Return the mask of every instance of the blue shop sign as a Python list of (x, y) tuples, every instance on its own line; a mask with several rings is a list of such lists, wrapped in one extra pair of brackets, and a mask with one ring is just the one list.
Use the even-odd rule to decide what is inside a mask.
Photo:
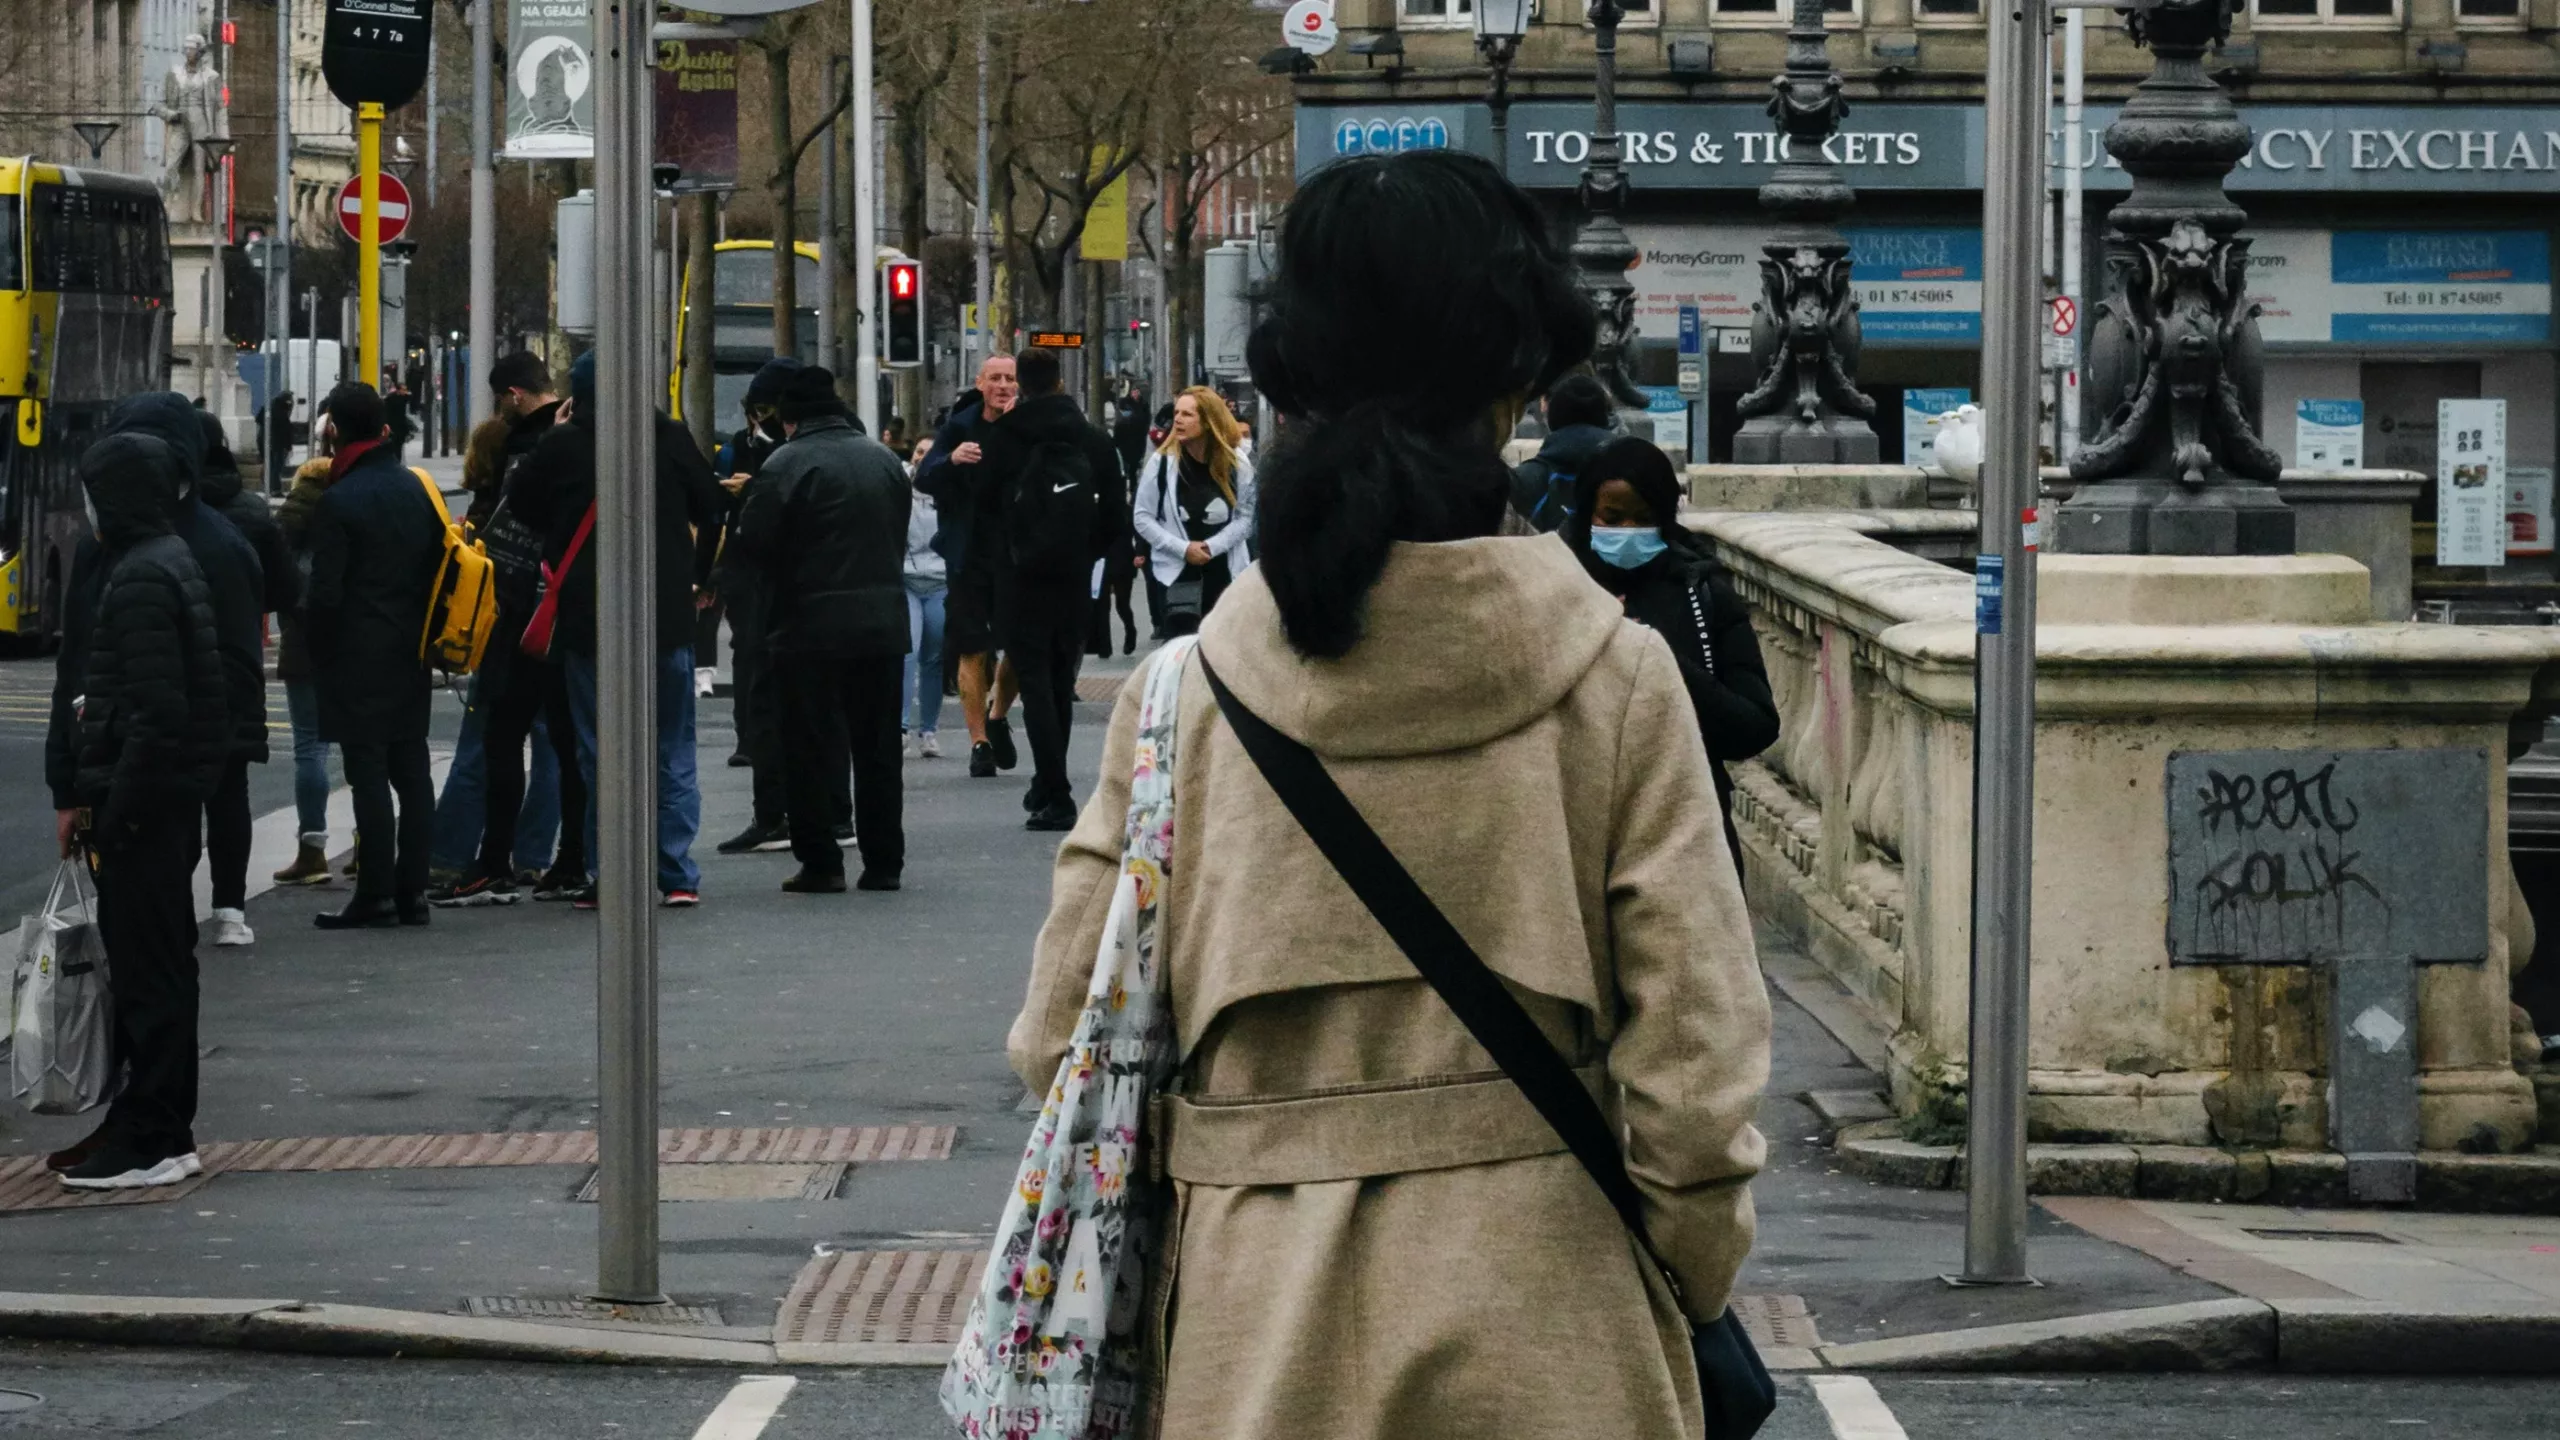
[[(2241, 105), (2240, 114), (2253, 126), (2253, 145), (2227, 183), (2236, 195), (2267, 191), (2560, 194), (2560, 106)], [(1758, 103), (1637, 101), (1620, 105), (1625, 171), (1635, 189), (1754, 189), (1791, 153)], [(1977, 104), (1861, 100), (1823, 151), (1853, 184), (1869, 190), (1978, 190), (1983, 183), (1984, 113)], [(1491, 154), (1489, 114), (1481, 103), (1300, 106), (1296, 126), (1296, 165), (1301, 177), (1341, 156), (1443, 146)], [(1590, 152), (1592, 109), (1588, 103), (1542, 101), (1517, 104), (1510, 111), (1507, 168), (1513, 179), (1533, 188), (1573, 189)], [(2087, 106), (2083, 143), (2087, 185), (2098, 191), (2122, 191), (2130, 178), (2104, 151), (2101, 135), (2119, 107)]]
[(1844, 230), (1852, 260), (1851, 280), (1860, 301), (1862, 334), (1868, 342), (1895, 345), (1973, 346), (1980, 343), (1984, 245), (1980, 230), (1957, 227), (1855, 227)]
[(2339, 231), (2330, 235), (2330, 339), (2340, 342), (2390, 343), (2543, 342), (2550, 338), (2551, 276), (2548, 235), (2532, 231)]

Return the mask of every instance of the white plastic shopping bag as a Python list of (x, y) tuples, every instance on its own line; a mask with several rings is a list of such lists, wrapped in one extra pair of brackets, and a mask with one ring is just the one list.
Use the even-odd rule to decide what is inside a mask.
[(85, 855), (63, 860), (42, 913), (25, 918), (18, 930), (11, 989), (10, 1036), (11, 1093), (31, 1113), (74, 1116), (95, 1109), (112, 1099), (114, 1076), (112, 1004), (105, 949), (97, 923), (97, 898)]

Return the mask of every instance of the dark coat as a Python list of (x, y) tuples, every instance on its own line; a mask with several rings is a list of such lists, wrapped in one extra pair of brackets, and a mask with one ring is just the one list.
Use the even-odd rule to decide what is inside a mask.
[[(656, 641), (661, 655), (691, 644), (695, 625), (694, 596), (708, 581), (720, 547), (726, 498), (685, 428), (662, 415), (656, 417)], [(505, 503), (544, 538), (544, 561), (556, 569), (595, 496), (595, 437), (587, 418), (592, 407), (581, 406), (575, 419), (547, 430), (531, 455), (511, 470)], [(592, 655), (596, 646), (595, 546), (593, 536), (561, 580), (554, 646)]]
[(1581, 424), (1566, 426), (1549, 433), (1536, 456), (1522, 463), (1514, 472), (1513, 508), (1543, 533), (1558, 531), (1572, 512), (1578, 473), (1598, 451), (1620, 436), (1601, 426)]
[(211, 595), (229, 702), (229, 720), (233, 757), (261, 764), (269, 757), (263, 645), (265, 580), (258, 555), (238, 529), (198, 493), (175, 504), (172, 526), (193, 555)]
[[(211, 594), (186, 545), (171, 532), (166, 492), (174, 486), (179, 463), (171, 448), (156, 441), (110, 437), (83, 461), (83, 473), (99, 515), (100, 543), (93, 560), (101, 579), (79, 651), (77, 728), (48, 736), (48, 758), (58, 751), (71, 760), (70, 796), (91, 809), (98, 844), (111, 850), (140, 823), (183, 813), (189, 820), (214, 790), (226, 757), (228, 708)], [(73, 648), (65, 645), (63, 669), (69, 671)]]
[[(1083, 449), (1099, 491), (1083, 568), (1112, 548), (1115, 539), (1132, 531), (1127, 487), (1119, 482), (1119, 459), (1110, 437), (1087, 419), (1075, 400), (1062, 392), (1026, 397), (992, 424), (981, 425), (978, 438), (987, 458), (977, 467), (952, 466), (963, 475), (973, 468), (983, 472), (973, 480), (977, 502), (972, 544), (991, 553), (1002, 549), (1006, 505), (1014, 484), (1031, 465), (1035, 450), (1046, 444), (1071, 444)], [(1009, 583), (1010, 555), (984, 557), (996, 563), (1000, 586)]]
[(890, 450), (855, 432), (841, 416), (801, 422), (794, 436), (766, 461), (728, 545), (732, 565), (755, 573), (772, 597), (762, 642), (773, 652), (859, 659), (903, 655), (911, 648), (903, 570), (911, 497), (904, 469)]
[(289, 490), (275, 517), (295, 575), (297, 602), (292, 608), (278, 613), (278, 640), (275, 676), (280, 682), (309, 682), (315, 677), (304, 635), (303, 596), (308, 587), (310, 568), (309, 533), (311, 517), (332, 479), (332, 463), (325, 458), (306, 461), (296, 472)]
[(934, 548), (945, 557), (951, 577), (960, 577), (967, 564), (978, 502), (977, 474), (984, 468), (954, 465), (950, 456), (961, 444), (982, 438), (982, 398), (974, 390), (963, 394), (935, 434), (933, 446), (914, 475), (914, 488), (935, 502), (939, 526)]
[(310, 519), (311, 579), (306, 599), (304, 630), (319, 690), (321, 736), (332, 743), (379, 743), (425, 739), (430, 715), (431, 676), (420, 655), (430, 596), (443, 554), (444, 524), (419, 479), (386, 443), (356, 456), (319, 498)]
[(1721, 806), (1729, 816), (1732, 788), (1728, 765), (1758, 755), (1778, 740), (1781, 722), (1748, 610), (1717, 563), (1703, 554), (1674, 549), (1631, 571), (1585, 560), (1597, 580), (1625, 600), (1627, 616), (1663, 635), (1670, 645), (1701, 730)]
[[(761, 568), (738, 563), (731, 549), (723, 547), (712, 581), (726, 612), (735, 644), (753, 651), (762, 646), (769, 621), (771, 597)], [(725, 449), (729, 475), (746, 474), (750, 480), (733, 494), (724, 490), (727, 533), (734, 538), (737, 524), (762, 482), (763, 468), (781, 446), (751, 425), (738, 431)]]
[(213, 464), (207, 472), (200, 496), (234, 526), (250, 547), (259, 564), (262, 580), (261, 611), (280, 616), (298, 610), (300, 598), (300, 573), (274, 508), (263, 495), (250, 492), (237, 465)]

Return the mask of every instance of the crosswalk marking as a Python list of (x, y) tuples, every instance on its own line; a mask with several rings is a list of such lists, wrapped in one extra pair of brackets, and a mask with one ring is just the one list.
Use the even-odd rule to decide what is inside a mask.
[(742, 1377), (695, 1433), (692, 1440), (758, 1440), (798, 1382), (791, 1376), (750, 1376)]
[(1807, 1381), (1826, 1414), (1835, 1440), (1908, 1440), (1906, 1433), (1869, 1381), (1857, 1376), (1813, 1376)]

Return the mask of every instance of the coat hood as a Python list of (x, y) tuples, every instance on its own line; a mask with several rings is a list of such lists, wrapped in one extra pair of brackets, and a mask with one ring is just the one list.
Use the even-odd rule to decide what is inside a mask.
[(220, 421), (209, 413), (198, 411), (197, 415), (204, 440), (205, 458), (200, 493), (207, 502), (217, 507), (225, 506), (242, 492), (245, 482)]
[(1024, 398), (995, 423), (1027, 445), (1062, 442), (1072, 443), (1096, 432), (1073, 397), (1062, 392), (1055, 392), (1046, 395)]
[(155, 435), (139, 431), (107, 436), (89, 447), (80, 458), (79, 473), (95, 513), (100, 540), (111, 550), (122, 550), (144, 539), (172, 533), (171, 500), (182, 463), (174, 450)]
[(1272, 595), (1258, 568), (1239, 578), (1202, 627), (1202, 649), (1238, 698), (1282, 732), (1324, 754), (1356, 759), (1429, 754), (1477, 746), (1519, 729), (1555, 708), (1598, 660), (1625, 621), (1619, 601), (1596, 586), (1561, 540), (1550, 536), (1396, 545), (1367, 602), (1365, 637), (1341, 659), (1309, 659), (1288, 645)]
[(1553, 430), (1541, 445), (1536, 457), (1557, 469), (1577, 471), (1611, 441), (1619, 437), (1606, 427), (1576, 423)]
[(201, 414), (183, 395), (170, 391), (140, 393), (118, 402), (109, 414), (106, 428), (109, 435), (148, 434), (166, 444), (176, 458), (183, 493), (190, 494), (203, 482), (206, 434)]

